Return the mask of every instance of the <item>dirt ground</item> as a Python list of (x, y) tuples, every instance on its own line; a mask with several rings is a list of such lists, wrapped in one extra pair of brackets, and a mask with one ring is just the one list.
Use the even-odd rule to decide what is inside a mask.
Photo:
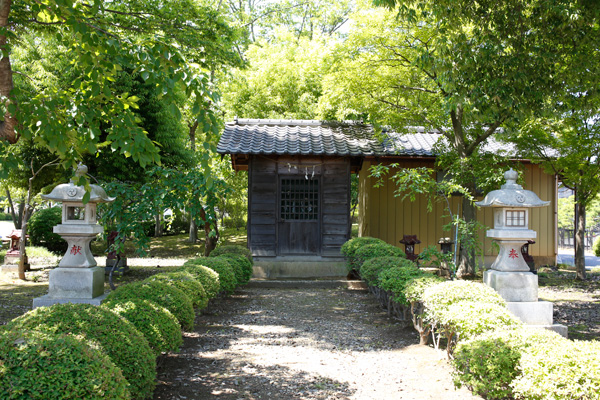
[(164, 355), (159, 360), (158, 376), (159, 380), (154, 399), (374, 399), (477, 399), (467, 389), (455, 390), (450, 373), (451, 369), (444, 355), (427, 346), (420, 346), (415, 331), (388, 317), (368, 292), (359, 290), (302, 288), (298, 289), (279, 289), (245, 288), (229, 298), (220, 299), (196, 317), (196, 331), (185, 333), (185, 343), (180, 353)]

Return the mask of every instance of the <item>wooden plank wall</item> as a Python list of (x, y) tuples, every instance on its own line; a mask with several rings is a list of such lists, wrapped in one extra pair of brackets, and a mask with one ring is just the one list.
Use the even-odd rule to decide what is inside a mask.
[[(444, 203), (435, 203), (431, 212), (427, 212), (427, 201), (424, 196), (418, 197), (414, 203), (407, 199), (402, 201), (400, 197), (394, 197), (394, 184), (390, 181), (380, 188), (374, 188), (375, 180), (369, 176), (368, 169), (372, 163), (366, 160), (359, 174), (359, 235), (379, 237), (389, 243), (402, 247), (398, 242), (404, 234), (417, 235), (422, 243), (416, 246), (415, 252), (419, 252), (429, 245), (437, 245), (439, 238), (451, 236), (449, 232), (442, 229), (450, 220)], [(530, 252), (535, 258), (536, 264), (540, 265), (553, 263), (557, 252), (556, 237), (556, 184), (555, 177), (544, 173), (538, 165), (524, 164), (525, 188), (533, 191), (543, 200), (551, 200), (549, 207), (530, 209), (530, 228), (538, 233), (536, 243), (530, 247)], [(495, 258), (496, 252), (491, 240), (484, 237), (485, 233), (481, 232), (481, 239), (485, 256), (485, 263), (489, 265)], [(479, 209), (478, 220), (488, 227), (493, 227), (492, 209)], [(401, 167), (412, 168), (424, 166), (433, 167), (433, 162), (413, 160), (401, 161)], [(451, 197), (451, 212), (456, 213), (460, 204), (460, 197)]]
[(346, 158), (323, 159), (323, 175), (321, 184), (322, 194), (322, 219), (321, 240), (322, 246), (321, 255), (325, 257), (340, 257), (340, 247), (350, 238), (351, 231), (350, 210), (350, 197), (351, 185), (350, 160)]
[(250, 250), (254, 256), (276, 256), (277, 250), (276, 232), (277, 224), (278, 197), (277, 193), (278, 187), (276, 164), (268, 159), (260, 157), (254, 157), (250, 160), (249, 175), (248, 206), (248, 242)]
[(336, 257), (340, 255), (340, 246), (349, 239), (351, 232), (350, 209), (350, 160), (346, 158), (274, 156), (253, 156), (249, 165), (248, 243), (253, 255), (270, 257), (277, 256), (278, 241), (277, 234), (279, 195), (279, 181), (281, 177), (307, 176), (310, 180), (313, 175), (321, 180), (321, 200), (320, 255)]

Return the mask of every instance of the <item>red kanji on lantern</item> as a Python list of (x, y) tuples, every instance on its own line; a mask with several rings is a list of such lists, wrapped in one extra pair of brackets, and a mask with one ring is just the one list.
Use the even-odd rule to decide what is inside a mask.
[(509, 256), (510, 258), (514, 259), (519, 257), (515, 249), (511, 249)]
[(70, 254), (74, 255), (81, 254), (81, 246), (79, 246), (73, 245), (73, 246), (70, 251)]

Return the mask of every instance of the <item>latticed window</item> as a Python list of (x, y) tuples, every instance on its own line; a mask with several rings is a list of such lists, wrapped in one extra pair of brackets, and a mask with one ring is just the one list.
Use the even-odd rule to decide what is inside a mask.
[(281, 208), (280, 212), (282, 220), (318, 220), (319, 214), (319, 184), (318, 179), (293, 178), (295, 179), (281, 179)]
[(517, 210), (512, 210), (514, 211), (507, 210), (506, 213), (506, 226), (513, 227), (521, 227), (526, 226), (526, 215), (525, 211)]

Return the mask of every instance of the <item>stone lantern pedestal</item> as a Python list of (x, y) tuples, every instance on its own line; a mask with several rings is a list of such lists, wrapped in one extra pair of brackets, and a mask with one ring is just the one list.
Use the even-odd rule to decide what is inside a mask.
[[(41, 195), (44, 199), (62, 203), (62, 223), (54, 227), (53, 231), (67, 241), (68, 247), (58, 267), (49, 272), (49, 291), (47, 295), (34, 299), (32, 307), (48, 306), (59, 303), (85, 303), (99, 305), (104, 298), (104, 268), (98, 266), (91, 252), (90, 243), (98, 234), (103, 232), (103, 228), (97, 224), (96, 208), (98, 203), (114, 201), (108, 197), (103, 189), (96, 185), (90, 185), (90, 200), (84, 205), (83, 198), (86, 192), (84, 186), (76, 186), (72, 181), (68, 184), (59, 185), (48, 195)], [(87, 173), (87, 167), (80, 165), (76, 173), (77, 178)]]
[(494, 239), (500, 247), (498, 256), (489, 270), (484, 272), (484, 283), (493, 288), (502, 296), (507, 303), (508, 309), (526, 324), (532, 327), (551, 329), (566, 337), (567, 329), (564, 325), (553, 324), (553, 304), (549, 302), (538, 301), (538, 276), (532, 273), (523, 256), (521, 250), (524, 245), (537, 237), (537, 232), (528, 229), (529, 213), (530, 208), (547, 206), (550, 202), (540, 200), (536, 194), (523, 188), (516, 183), (519, 174), (511, 169), (505, 173), (506, 184), (499, 190), (491, 191), (482, 201), (475, 204), (481, 207), (494, 207), (494, 228), (487, 231), (487, 237)]

